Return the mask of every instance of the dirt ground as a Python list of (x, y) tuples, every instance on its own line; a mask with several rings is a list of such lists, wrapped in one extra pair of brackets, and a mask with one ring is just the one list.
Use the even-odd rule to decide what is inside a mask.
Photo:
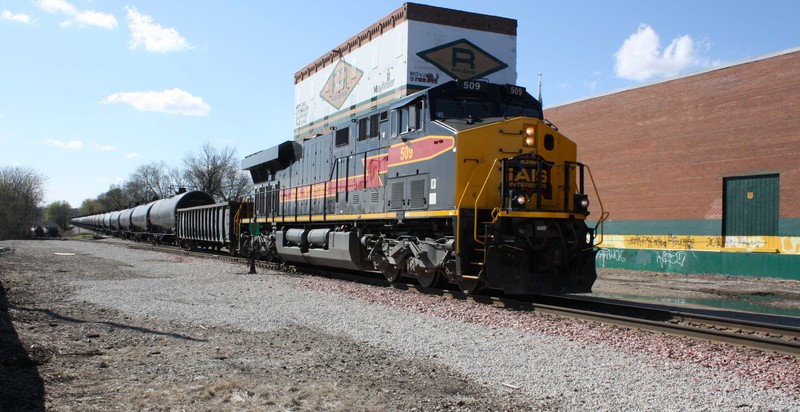
[[(0, 255), (0, 411), (183, 410), (329, 410), (333, 411), (430, 410), (544, 410), (551, 409), (511, 393), (500, 397), (452, 370), (324, 334), (298, 325), (272, 333), (257, 333), (174, 321), (166, 322), (149, 318), (138, 318), (83, 302), (80, 306), (71, 301), (70, 280), (108, 277), (97, 268), (109, 267), (87, 255), (73, 260), (74, 266), (66, 265), (51, 253), (31, 256), (20, 243), (4, 242), (1, 246), (16, 248)], [(123, 266), (114, 272), (115, 277), (130, 275)]]
[[(0, 254), (0, 411), (181, 410), (550, 410), (555, 406), (537, 403), (510, 392), (499, 396), (452, 370), (324, 334), (298, 325), (271, 333), (258, 333), (182, 322), (136, 317), (86, 303), (75, 305), (69, 281), (104, 278), (102, 259), (84, 256), (67, 266), (51, 253), (32, 255), (18, 242), (2, 242)], [(643, 279), (640, 273), (615, 270), (601, 270), (597, 291), (624, 295), (729, 296), (768, 294), (784, 296), (779, 305), (800, 309), (800, 289), (797, 282), (737, 278), (651, 274), (651, 278)], [(125, 267), (117, 267), (113, 276), (130, 275)]]

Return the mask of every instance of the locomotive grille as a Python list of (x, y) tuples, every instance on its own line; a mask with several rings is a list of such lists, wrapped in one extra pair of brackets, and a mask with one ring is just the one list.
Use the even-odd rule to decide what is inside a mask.
[(404, 205), (403, 204), (404, 182), (393, 182), (391, 185), (390, 200), (389, 209), (402, 209)]
[(425, 196), (425, 179), (418, 179), (410, 182), (410, 198), (409, 207), (413, 209), (419, 209), (424, 208), (426, 203)]

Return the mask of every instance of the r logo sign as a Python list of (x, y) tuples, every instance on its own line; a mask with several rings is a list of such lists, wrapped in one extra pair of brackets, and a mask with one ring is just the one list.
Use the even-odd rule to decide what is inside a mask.
[(466, 80), (483, 77), (508, 67), (508, 65), (489, 54), (464, 38), (456, 41), (417, 53), (419, 57), (432, 64), (448, 75), (459, 80)]

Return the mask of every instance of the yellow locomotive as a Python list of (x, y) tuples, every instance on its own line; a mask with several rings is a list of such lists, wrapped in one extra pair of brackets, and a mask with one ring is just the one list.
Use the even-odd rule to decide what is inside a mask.
[(595, 280), (595, 230), (587, 226), (589, 199), (584, 186), (591, 181), (588, 167), (576, 161), (577, 146), (543, 118), (541, 104), (521, 87), (477, 81), (453, 81), (421, 91), (385, 107), (356, 117), (331, 122), (327, 132), (301, 141), (289, 141), (246, 157), (241, 166), (250, 172), (257, 189), (252, 195), (253, 215), (236, 217), (252, 235), (252, 247), (264, 258), (360, 270), (378, 270), (392, 282), (403, 276), (417, 278), (424, 287), (448, 281), (471, 293), (485, 286), (512, 294), (589, 292)]

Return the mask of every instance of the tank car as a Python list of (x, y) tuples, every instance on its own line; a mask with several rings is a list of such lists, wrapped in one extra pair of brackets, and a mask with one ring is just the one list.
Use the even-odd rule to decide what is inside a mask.
[(72, 220), (73, 224), (89, 229), (112, 234), (116, 236), (134, 239), (138, 241), (149, 241), (153, 243), (177, 243), (177, 215), (179, 209), (212, 204), (214, 203), (212, 196), (202, 191), (187, 191), (183, 190), (174, 196), (154, 201), (134, 208), (77, 218)]
[(177, 213), (178, 209), (196, 206), (206, 205), (215, 203), (212, 196), (202, 191), (186, 191), (171, 197), (158, 200), (153, 203), (149, 211), (148, 220), (149, 225), (148, 230), (153, 240), (158, 242), (173, 243), (177, 229)]
[(129, 230), (129, 237), (137, 241), (141, 241), (148, 232), (149, 226), (149, 217), (150, 211), (155, 201), (145, 204), (136, 206), (131, 213), (131, 222)]
[(118, 232), (119, 236), (127, 239), (130, 238), (131, 222), (131, 218), (134, 208), (129, 208), (121, 211), (118, 220)]
[(477, 81), (453, 81), (418, 92), (381, 109), (329, 121), (329, 132), (303, 140), (286, 142), (242, 159), (242, 168), (249, 171), (255, 184), (253, 217), (240, 221), (254, 236), (253, 246), (265, 258), (360, 270), (378, 270), (392, 282), (403, 276), (415, 278), (425, 287), (445, 280), (470, 293), (487, 286), (511, 294), (590, 292), (595, 279), (595, 228), (585, 224), (589, 215), (588, 166), (577, 161), (577, 146), (543, 118), (542, 105), (522, 87)]
[(123, 211), (114, 211), (109, 213), (109, 218), (108, 229), (110, 233), (115, 235), (119, 233), (120, 227), (119, 222), (119, 218), (122, 212)]

